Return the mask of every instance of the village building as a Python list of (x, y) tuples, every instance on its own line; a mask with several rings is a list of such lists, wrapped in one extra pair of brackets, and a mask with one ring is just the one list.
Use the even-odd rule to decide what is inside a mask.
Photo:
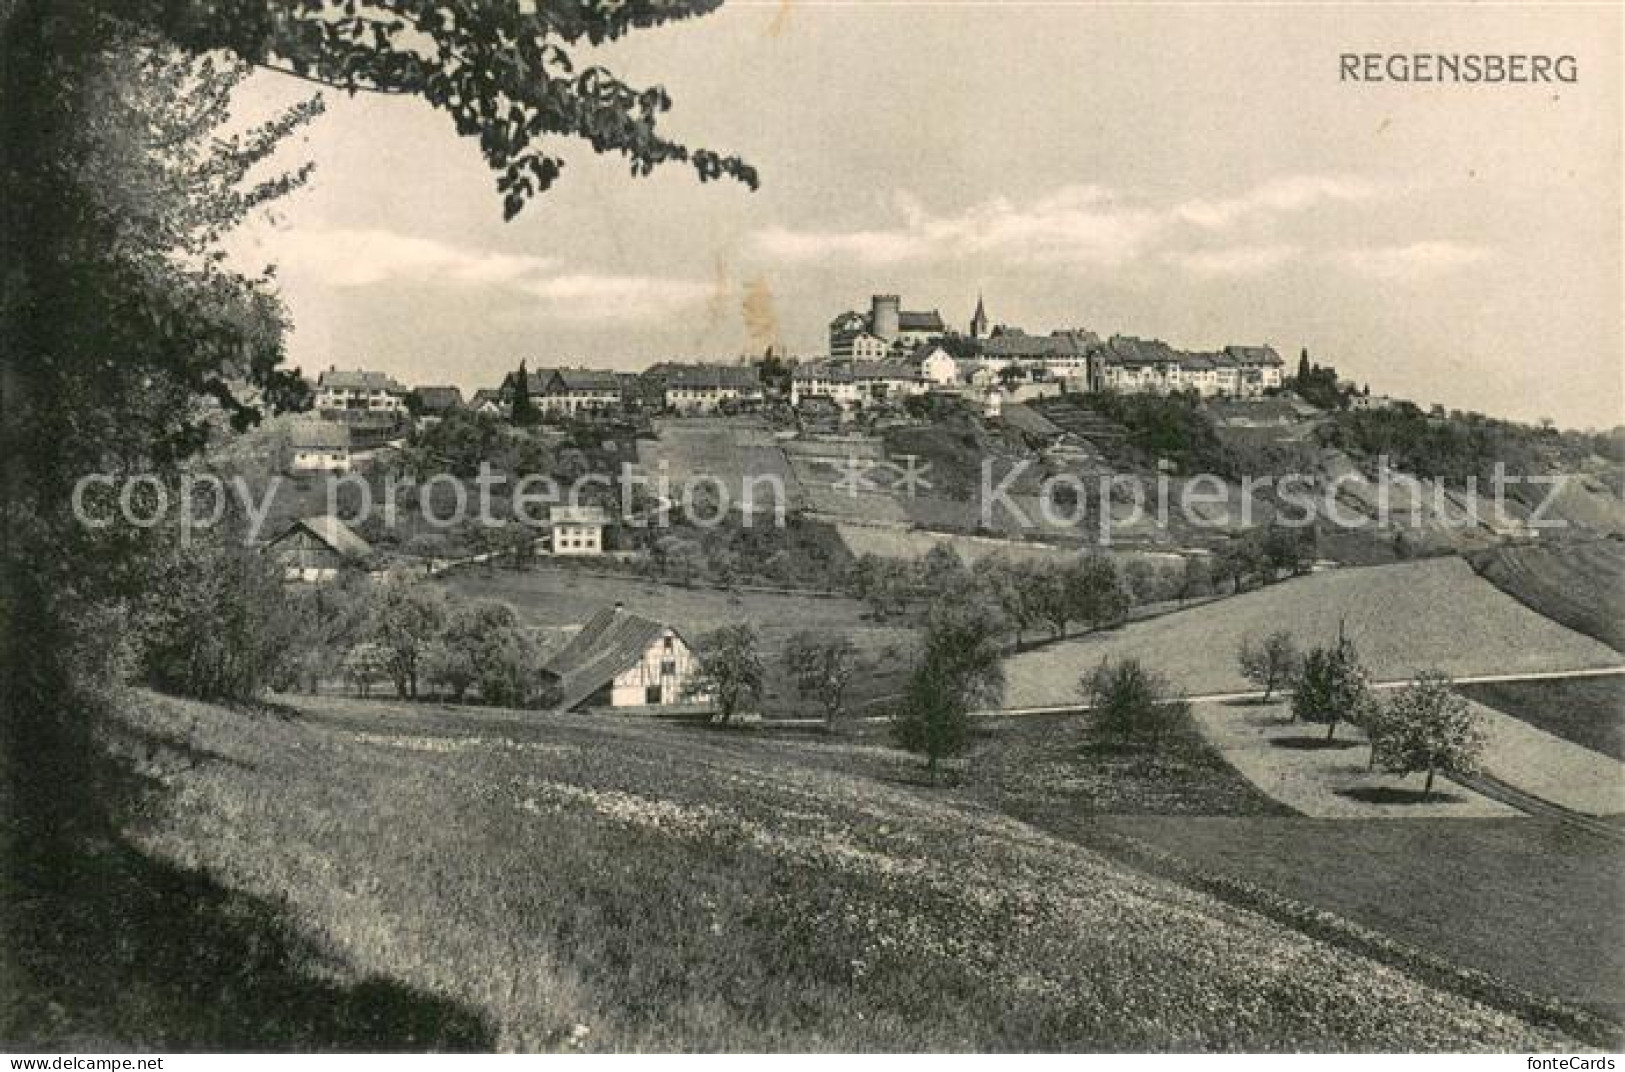
[[(873, 295), (869, 314), (852, 311), (843, 313), (832, 320), (829, 327), (830, 354), (834, 357), (857, 359), (882, 359), (892, 352), (910, 353), (921, 344), (941, 338), (949, 333), (940, 312), (902, 310), (900, 297), (896, 295)], [(884, 345), (886, 350), (876, 353), (874, 342), (862, 340), (860, 336), (868, 336)]]
[(325, 411), (380, 413), (403, 413), (406, 408), (407, 389), (400, 383), (383, 373), (359, 370), (341, 370), (331, 368), (319, 376), (313, 404), (315, 409)]
[(533, 398), (538, 409), (546, 415), (570, 417), (611, 412), (620, 409), (622, 402), (622, 380), (612, 371), (577, 368), (562, 368), (554, 371), (542, 384), (538, 393), (533, 386)]
[(1238, 396), (1258, 396), (1269, 390), (1278, 389), (1283, 385), (1284, 361), (1276, 351), (1268, 345), (1256, 346), (1231, 345), (1224, 348), (1224, 352), (1236, 362), (1239, 372)]
[(843, 408), (860, 403), (861, 393), (848, 361), (817, 360), (800, 363), (792, 372), (790, 403), (797, 407), (810, 398), (822, 398)]
[(302, 419), (291, 423), (287, 433), (288, 451), (286, 466), (288, 473), (313, 473), (317, 472), (340, 473), (349, 471), (352, 464), (351, 447), (352, 443), (351, 430), (345, 423), (321, 419)]
[(316, 583), (331, 580), (343, 569), (361, 567), (372, 552), (371, 546), (341, 521), (329, 514), (297, 520), (267, 544), (265, 550), (280, 564), (286, 581)]
[(928, 387), (947, 388), (957, 385), (960, 380), (959, 362), (941, 345), (928, 343), (918, 347), (910, 360), (918, 376)]
[(628, 612), (621, 603), (598, 612), (564, 647), (544, 662), (541, 673), (558, 689), (557, 708), (565, 709), (668, 707), (709, 702), (707, 697), (690, 693), (699, 662), (688, 643), (675, 628)]
[(480, 389), (475, 392), (468, 404), (470, 411), (476, 414), (494, 417), (507, 417), (510, 412), (510, 403), (504, 400), (501, 389)]
[(593, 506), (554, 506), (549, 509), (549, 523), (552, 553), (557, 556), (586, 556), (603, 554), (603, 533), (609, 522), (608, 515), (601, 508)]
[(860, 401), (876, 403), (925, 393), (929, 387), (912, 364), (902, 361), (853, 361), (850, 368)]
[(760, 404), (765, 396), (757, 370), (752, 367), (709, 364), (663, 364), (650, 371), (658, 376), (662, 391), (661, 406), (685, 414), (713, 413), (725, 404)]
[(1087, 382), (1092, 369), (1092, 358), (1098, 363), (1099, 338), (1092, 333), (1078, 330), (1058, 331), (1046, 336), (1032, 336), (1019, 331), (1006, 330), (997, 332), (982, 342), (982, 361), (997, 371), (1013, 367), (1021, 369), (1031, 378), (1036, 374), (1055, 379)]
[(408, 409), (414, 412), (422, 422), (431, 423), (439, 420), (452, 413), (464, 408), (464, 400), (460, 389), (454, 386), (429, 386), (412, 389), (408, 398)]

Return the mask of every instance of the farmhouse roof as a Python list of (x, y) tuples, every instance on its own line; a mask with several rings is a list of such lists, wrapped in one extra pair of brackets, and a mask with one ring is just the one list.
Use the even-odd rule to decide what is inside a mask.
[(499, 407), (503, 404), (502, 392), (497, 389), (478, 389), (472, 397), (469, 404), (471, 408), (480, 408), (488, 402)]
[(1010, 332), (990, 337), (983, 341), (983, 352), (986, 357), (1018, 359), (1024, 358), (1035, 359), (1080, 356), (1084, 355), (1093, 340), (1082, 334), (1070, 332), (1060, 332), (1047, 336), (1033, 336), (1018, 332)]
[(460, 389), (454, 386), (430, 386), (416, 388), (414, 393), (423, 412), (434, 414), (448, 412), (462, 407), (463, 399)]
[(850, 367), (844, 362), (826, 361), (805, 362), (797, 366), (792, 373), (792, 378), (801, 381), (821, 381), (850, 382), (853, 377)]
[(406, 388), (400, 383), (384, 373), (361, 370), (339, 370), (335, 368), (323, 372), (319, 378), (318, 387), (323, 389), (381, 391), (398, 394), (406, 394)]
[(918, 378), (918, 372), (913, 366), (905, 362), (895, 361), (854, 361), (851, 367), (851, 373), (857, 380), (895, 380), (912, 381)]
[(549, 392), (556, 385), (567, 391), (586, 391), (619, 392), (622, 383), (613, 371), (578, 368), (562, 368), (555, 371), (548, 385)]
[(270, 542), (275, 544), (300, 531), (306, 532), (331, 550), (345, 557), (363, 557), (371, 553), (371, 546), (340, 520), (330, 515), (319, 515), (294, 521), (283, 533)]
[(549, 508), (549, 524), (590, 524), (607, 525), (609, 521), (608, 515), (601, 507), (560, 505)]
[(1130, 365), (1178, 364), (1181, 356), (1165, 342), (1157, 339), (1147, 340), (1128, 336), (1114, 335), (1105, 343), (1104, 350), (1108, 361), (1115, 364)]
[(664, 634), (668, 627), (658, 622), (631, 613), (617, 605), (599, 611), (565, 646), (545, 661), (542, 670), (558, 679), (561, 692), (558, 706), (566, 709), (575, 707), (612, 680), (618, 674), (636, 664), (650, 645)]
[(663, 377), (668, 388), (674, 387), (689, 390), (753, 390), (760, 387), (759, 376), (754, 368), (740, 366), (709, 364), (670, 364), (663, 369)]
[(294, 421), (288, 428), (288, 443), (293, 449), (316, 450), (348, 450), (351, 444), (350, 429), (348, 425), (332, 421), (312, 419)]
[(925, 331), (946, 332), (946, 325), (939, 311), (935, 310), (925, 311), (905, 311), (898, 312), (898, 325), (900, 330), (907, 331)]
[(1273, 348), (1267, 345), (1255, 346), (1232, 345), (1225, 347), (1225, 352), (1242, 365), (1254, 365), (1279, 366), (1283, 364), (1283, 360)]

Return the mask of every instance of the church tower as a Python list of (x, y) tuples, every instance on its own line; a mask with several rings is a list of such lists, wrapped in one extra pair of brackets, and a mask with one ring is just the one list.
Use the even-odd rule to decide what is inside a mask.
[(979, 293), (976, 307), (970, 323), (970, 334), (973, 339), (979, 340), (987, 337), (989, 326), (981, 293)]

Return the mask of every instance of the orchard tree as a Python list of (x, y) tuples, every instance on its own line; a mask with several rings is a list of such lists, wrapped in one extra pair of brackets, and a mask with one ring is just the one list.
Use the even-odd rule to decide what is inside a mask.
[(997, 607), (1012, 631), (1018, 648), (1023, 645), (1025, 633), (1043, 620), (1041, 601), (1037, 587), (1037, 571), (1028, 564), (1015, 562), (1001, 555), (993, 555), (978, 560), (972, 568), (972, 580), (988, 601)]
[(1122, 741), (1143, 737), (1154, 751), (1159, 748), (1165, 736), (1188, 716), (1188, 703), (1175, 692), (1163, 675), (1147, 668), (1137, 659), (1130, 658), (1114, 663), (1105, 660), (1094, 671), (1080, 678), (1078, 692), (1093, 713), (1094, 723), (1107, 735)]
[(1000, 638), (1006, 625), (995, 615), (991, 615), (976, 601), (956, 592), (934, 603), (927, 614), (920, 656), (910, 675), (903, 696), (893, 716), (893, 735), (898, 744), (908, 751), (925, 756), (929, 774), (934, 782), (941, 759), (962, 753), (969, 741), (970, 713), (979, 707), (996, 705), (1003, 696), (1004, 678)]
[(394, 583), (383, 586), (374, 603), (371, 636), (382, 652), (387, 670), (401, 698), (417, 698), (423, 659), (430, 645), (438, 638), (447, 616), (446, 601), (442, 590), (434, 585), (411, 583)]
[(707, 699), (715, 705), (720, 723), (729, 724), (734, 716), (760, 700), (765, 680), (765, 670), (758, 651), (758, 638), (754, 627), (746, 622), (717, 629), (700, 640), (698, 655), (698, 668), (691, 678), (688, 687), (689, 697), (696, 699)]
[(1341, 635), (1333, 646), (1312, 648), (1304, 657), (1301, 670), (1297, 676), (1292, 701), (1292, 712), (1295, 719), (1328, 726), (1327, 742), (1334, 738), (1337, 725), (1342, 721), (1362, 722), (1371, 700), (1367, 672), (1359, 662), (1353, 643)]
[(1431, 796), (1436, 773), (1469, 775), (1475, 773), (1487, 740), (1482, 718), (1454, 688), (1451, 678), (1439, 671), (1425, 671), (1385, 702), (1373, 739), (1373, 761), (1384, 770), (1404, 776), (1425, 772), (1424, 796)]
[(790, 637), (786, 644), (784, 659), (802, 698), (816, 698), (824, 708), (827, 728), (833, 728), (844, 709), (846, 692), (860, 665), (858, 650), (847, 636), (801, 630)]
[(1299, 669), (1301, 659), (1290, 633), (1283, 630), (1274, 632), (1261, 639), (1245, 638), (1238, 650), (1238, 660), (1242, 673), (1248, 680), (1264, 689), (1263, 703), (1269, 703), (1275, 689), (1290, 683)]

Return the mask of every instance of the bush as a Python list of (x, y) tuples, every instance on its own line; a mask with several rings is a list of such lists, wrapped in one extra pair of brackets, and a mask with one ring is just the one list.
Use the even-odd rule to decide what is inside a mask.
[(1114, 664), (1106, 661), (1079, 681), (1079, 692), (1094, 712), (1094, 722), (1105, 734), (1124, 742), (1142, 738), (1153, 749), (1158, 749), (1168, 732), (1179, 725), (1188, 714), (1188, 704), (1176, 694), (1164, 676), (1145, 667), (1136, 659), (1130, 658)]

